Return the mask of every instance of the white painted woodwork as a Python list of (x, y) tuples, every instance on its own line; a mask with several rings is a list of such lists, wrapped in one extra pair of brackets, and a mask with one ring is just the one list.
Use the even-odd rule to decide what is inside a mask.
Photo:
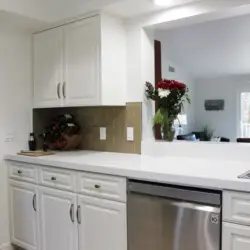
[(223, 192), (223, 221), (226, 221), (250, 226), (250, 195), (249, 193), (237, 192), (236, 192), (227, 191)]
[[(77, 224), (75, 216), (76, 202), (76, 195), (72, 193), (67, 192), (48, 188), (41, 187), (39, 188), (40, 204), (40, 216), (42, 243), (42, 250), (53, 250), (57, 249), (64, 250), (77, 250)], [(74, 212), (73, 210), (74, 218), (74, 222), (72, 222), (70, 215), (70, 211), (71, 205), (74, 205)]]
[(222, 250), (249, 250), (250, 248), (250, 227), (238, 225), (237, 224), (227, 223), (224, 222), (223, 224), (222, 237)]
[[(37, 186), (32, 184), (11, 180), (9, 182), (10, 203), (11, 233), (11, 242), (16, 245), (24, 249), (29, 250), (40, 250), (39, 235), (39, 230), (38, 203), (37, 199), (38, 197)], [(36, 207), (37, 211), (34, 211)]]
[(113, 200), (117, 201), (126, 202), (126, 179), (121, 177), (122, 178), (118, 177), (103, 175), (86, 173), (83, 173), (79, 172), (77, 177), (78, 183), (77, 192), (86, 195), (98, 197), (103, 198), (109, 200)]
[(97, 16), (87, 18), (64, 26), (39, 33), (34, 35), (34, 99), (35, 107), (55, 107), (62, 106), (66, 107), (75, 106), (125, 106), (126, 88), (126, 32), (121, 20), (105, 15)]
[(37, 183), (38, 179), (38, 170), (36, 166), (29, 164), (22, 163), (11, 161), (9, 161), (8, 164), (9, 169), (8, 167), (9, 178), (10, 178), (27, 182), (36, 183)]
[[(12, 238), (12, 243), (25, 249), (30, 250), (52, 250), (56, 249), (65, 250), (76, 250), (80, 249), (97, 250), (101, 249), (118, 250), (127, 250), (126, 205), (126, 178), (88, 173), (82, 173), (64, 169), (30, 165), (31, 169), (36, 170), (38, 174), (37, 180), (38, 186), (26, 183), (26, 180), (18, 181), (12, 179), (11, 174), (9, 179), (10, 187), (10, 198)], [(17, 167), (26, 167), (25, 164), (15, 162), (14, 164), (10, 162), (9, 167), (13, 169)], [(76, 192), (87, 194), (86, 196), (76, 194)], [(33, 198), (36, 197), (35, 202), (33, 208)]]
[(78, 21), (64, 27), (65, 44), (64, 48), (65, 52), (65, 104), (67, 106), (81, 105), (83, 106), (90, 105), (101, 105), (100, 94), (100, 51), (101, 47), (100, 38), (100, 30), (99, 19), (94, 18), (90, 18), (82, 21)]
[(127, 250), (126, 218), (126, 204), (121, 203), (102, 199), (85, 196), (78, 196), (78, 204), (80, 207), (80, 215), (81, 223), (78, 227), (79, 233), (79, 249), (94, 250), (106, 249), (111, 250)]
[(39, 33), (34, 35), (34, 100), (34, 108), (45, 107), (58, 107), (62, 105), (62, 91), (63, 77), (62, 72), (63, 60), (62, 45), (63, 47), (62, 32), (62, 28), (57, 28)]
[(60, 189), (67, 191), (75, 191), (76, 189), (76, 172), (63, 169), (49, 168), (44, 167), (39, 169), (39, 182), (41, 185), (50, 187)]
[(122, 21), (116, 18), (112, 17), (108, 15), (101, 15), (101, 87), (102, 105), (109, 106), (124, 106), (127, 100), (127, 62), (127, 34)]

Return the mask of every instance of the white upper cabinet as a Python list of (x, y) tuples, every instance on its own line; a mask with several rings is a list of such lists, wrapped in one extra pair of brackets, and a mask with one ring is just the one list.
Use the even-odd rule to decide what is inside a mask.
[(35, 107), (55, 107), (62, 106), (66, 107), (75, 106), (124, 106), (126, 91), (125, 87), (126, 83), (126, 33), (121, 20), (104, 15), (84, 19), (76, 22), (35, 35), (34, 44), (35, 51), (34, 56), (35, 69), (34, 76), (35, 85), (34, 92), (34, 99)]
[(100, 69), (100, 27), (97, 19), (88, 19), (86, 20), (74, 23), (65, 27), (65, 75), (65, 91), (66, 105), (95, 105), (100, 103), (100, 79), (99, 75)]
[(58, 107), (62, 105), (62, 95), (63, 73), (62, 69), (63, 64), (62, 45), (62, 28), (58, 28), (34, 35), (34, 105), (36, 108), (43, 107)]
[(37, 188), (35, 185), (11, 180), (9, 188), (10, 192), (10, 207), (11, 229), (11, 242), (16, 245), (24, 249), (29, 250), (39, 250), (39, 227), (38, 222), (39, 220), (38, 215), (37, 192)]

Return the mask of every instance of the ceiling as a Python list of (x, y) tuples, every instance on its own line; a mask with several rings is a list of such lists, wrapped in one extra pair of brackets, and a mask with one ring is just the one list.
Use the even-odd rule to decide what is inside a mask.
[(169, 2), (169, 5), (165, 6), (159, 6), (155, 5), (153, 0), (121, 0), (123, 1), (118, 1), (115, 3), (106, 7), (105, 10), (108, 12), (124, 18), (131, 18), (136, 16), (150, 13), (164, 9), (176, 7), (180, 5), (196, 2), (199, 2), (203, 0), (165, 0)]
[(54, 14), (54, 19), (58, 19), (56, 21), (60, 20), (74, 17), (79, 16), (85, 14), (89, 12), (96, 11), (100, 10), (107, 6), (125, 0), (35, 0), (38, 1), (42, 1), (47, 4), (46, 5), (46, 10), (50, 9), (52, 14), (53, 16)]
[(57, 22), (62, 20), (67, 19), (88, 13), (88, 12), (97, 11), (103, 9), (105, 6), (116, 3), (124, 0), (0, 0), (0, 11), (3, 11), (11, 13), (49, 23)]
[[(5, 28), (9, 29), (10, 28), (17, 30), (27, 31), (29, 33), (42, 29), (44, 26), (44, 22), (40, 22), (40, 21), (25, 17), (21, 15), (15, 14), (8, 12), (0, 10), (0, 25), (1, 29)], [(8, 26), (5, 25), (8, 24)]]
[(199, 1), (206, 1), (204, 0), (165, 0), (170, 2), (167, 7), (160, 7), (155, 5), (152, 0), (0, 0), (0, 19), (4, 20), (9, 19), (14, 26), (15, 24), (19, 27), (23, 27), (31, 32), (42, 30), (55, 25), (59, 25), (88, 13), (100, 11), (105, 11), (118, 17), (125, 18), (136, 17), (147, 13), (148, 14), (159, 10), (172, 8), (182, 4)]
[(160, 31), (156, 31), (156, 37), (163, 42), (162, 43), (163, 48), (169, 59), (190, 73), (195, 77), (212, 77), (229, 75), (250, 74), (250, 34), (249, 29), (250, 19), (250, 15), (236, 17), (204, 23), (170, 30)]
[[(47, 23), (57, 22), (77, 17), (90, 12), (102, 10), (105, 10), (109, 13), (125, 18), (133, 17), (147, 13), (153, 12), (159, 10), (164, 9), (164, 7), (160, 7), (155, 5), (152, 0), (0, 0), (0, 11), (3, 11), (25, 16), (29, 18), (36, 19), (40, 21), (49, 22)], [(174, 7), (183, 4), (199, 1), (205, 1), (203, 0), (165, 0), (170, 2), (167, 8)]]
[(177, 7), (181, 5), (189, 6), (193, 5), (193, 12), (197, 11), (197, 4), (206, 11), (214, 10), (213, 3), (215, 3), (218, 8), (219, 3), (224, 3), (225, 6), (234, 3), (234, 5), (239, 5), (250, 1), (250, 0), (183, 0), (165, 0), (169, 2), (168, 6), (162, 7), (156, 6), (153, 2), (153, 0), (0, 0), (0, 11), (3, 11), (25, 17), (32, 20), (31, 23), (36, 25), (37, 20), (39, 23), (44, 22), (44, 27), (62, 23), (85, 14), (102, 10), (115, 15), (122, 17), (126, 19), (131, 18), (134, 20), (140, 16), (144, 17), (148, 17), (155, 12), (161, 14), (161, 9), (163, 15), (166, 9), (170, 11), (176, 9), (176, 16), (181, 16), (177, 13), (181, 12)]

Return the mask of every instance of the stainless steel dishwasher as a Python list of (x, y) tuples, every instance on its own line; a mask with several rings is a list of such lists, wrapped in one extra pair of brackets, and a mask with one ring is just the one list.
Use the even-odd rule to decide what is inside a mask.
[(130, 180), (128, 184), (128, 250), (221, 250), (221, 193), (195, 189), (186, 189), (170, 186)]

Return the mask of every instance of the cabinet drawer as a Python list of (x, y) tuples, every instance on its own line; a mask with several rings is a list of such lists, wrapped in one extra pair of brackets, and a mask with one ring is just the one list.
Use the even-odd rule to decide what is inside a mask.
[(83, 173), (78, 173), (77, 190), (80, 193), (91, 196), (94, 196), (106, 199), (111, 200), (126, 202), (126, 179), (124, 178), (110, 176), (104, 175), (93, 174)]
[(60, 169), (50, 168), (41, 168), (39, 172), (39, 180), (40, 184), (46, 186), (60, 189), (70, 191), (75, 191), (76, 189), (76, 173), (73, 171), (64, 170)]
[(223, 219), (224, 221), (233, 222), (245, 225), (250, 225), (250, 194), (248, 193), (233, 192), (225, 191), (223, 194)]
[(22, 163), (9, 161), (8, 164), (9, 179), (10, 178), (28, 182), (37, 183), (38, 181), (38, 170), (36, 166), (29, 164)]

